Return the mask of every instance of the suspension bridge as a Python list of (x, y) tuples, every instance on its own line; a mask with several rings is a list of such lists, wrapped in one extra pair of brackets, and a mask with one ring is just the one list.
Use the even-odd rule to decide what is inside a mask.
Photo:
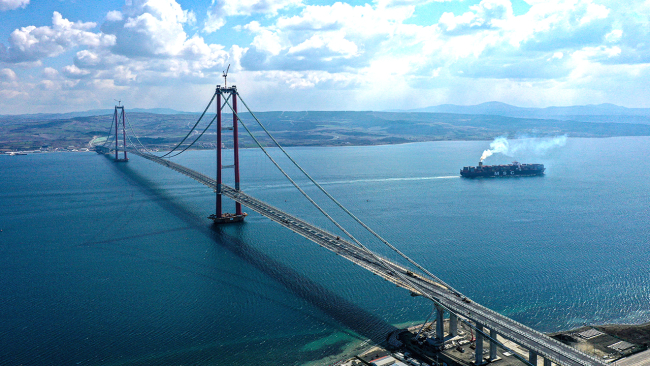
[[(449, 313), (449, 335), (457, 336), (459, 322), (465, 323), (476, 331), (476, 347), (474, 365), (482, 365), (497, 360), (497, 347), (509, 350), (497, 337), (498, 335), (530, 351), (527, 358), (520, 356), (513, 350), (512, 354), (526, 364), (536, 366), (538, 357), (542, 357), (544, 366), (554, 364), (566, 366), (602, 366), (606, 363), (487, 308), (471, 300), (421, 266), (375, 232), (333, 197), (306, 172), (273, 137), (245, 103), (238, 92), (236, 86), (228, 87), (217, 86), (210, 102), (189, 132), (174, 148), (162, 155), (158, 155), (141, 143), (125, 115), (124, 106), (116, 106), (108, 136), (103, 145), (95, 146), (97, 153), (108, 154), (115, 153), (115, 162), (128, 162), (128, 154), (133, 154), (173, 170), (195, 180), (216, 192), (216, 212), (208, 217), (217, 225), (243, 221), (246, 215), (242, 210), (242, 205), (262, 215), (363, 268), (407, 290), (413, 295), (423, 296), (432, 302), (436, 310), (437, 323), (436, 338), (442, 343), (445, 338), (442, 325), (444, 314)], [(240, 189), (239, 164), (239, 128), (240, 124), (266, 156), (304, 197), (345, 235), (334, 234), (247, 194)], [(302, 174), (342, 210), (377, 239), (407, 261), (411, 266), (399, 264), (375, 253), (362, 243), (310, 197), (286, 172), (270, 154), (241, 118), (237, 106), (237, 100), (241, 101), (259, 127)], [(195, 144), (216, 121), (216, 144), (217, 166), (215, 179), (206, 175), (171, 161), (168, 158), (181, 154)], [(222, 165), (223, 131), (232, 131), (233, 165)], [(194, 132), (214, 101), (216, 105), (216, 114), (200, 134)], [(234, 168), (234, 187), (224, 184), (221, 171), (226, 168)], [(235, 202), (235, 213), (225, 213), (222, 209), (222, 195)], [(223, 126), (222, 111), (227, 108), (232, 114), (232, 125)], [(489, 341), (489, 357), (484, 359), (483, 340)], [(192, 142), (187, 142), (193, 135), (197, 135)], [(127, 135), (127, 123), (131, 131)], [(114, 142), (109, 138), (114, 135)], [(120, 131), (122, 140), (120, 145)]]

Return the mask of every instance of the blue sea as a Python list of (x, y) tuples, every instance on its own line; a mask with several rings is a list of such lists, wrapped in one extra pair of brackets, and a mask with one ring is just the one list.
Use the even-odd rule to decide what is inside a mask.
[[(244, 224), (214, 227), (206, 217), (215, 211), (215, 195), (210, 189), (178, 173), (133, 155), (128, 163), (116, 163), (96, 153), (51, 153), (0, 157), (0, 365), (301, 365), (337, 354), (364, 338), (379, 342), (396, 325), (421, 321), (430, 313), (432, 305), (249, 210)], [(650, 322), (650, 137), (624, 137), (600, 139), (567, 139), (566, 144), (547, 151), (521, 151), (513, 157), (495, 154), (485, 164), (520, 162), (543, 163), (547, 169), (545, 177), (468, 180), (459, 178), (459, 168), (476, 164), (489, 141), (450, 141), (362, 147), (300, 147), (286, 150), (338, 200), (406, 254), (474, 300), (543, 332), (551, 332), (589, 324)], [(243, 149), (241, 153), (242, 189), (251, 195), (330, 230), (336, 231), (287, 181), (259, 150)], [(372, 249), (390, 258), (399, 259), (344, 216), (288, 164), (275, 148), (270, 153), (322, 205)], [(212, 176), (215, 172), (215, 151), (189, 151), (172, 160)], [(224, 210), (234, 212), (234, 203), (226, 200)], [(232, 185), (232, 170), (227, 170), (225, 183)]]

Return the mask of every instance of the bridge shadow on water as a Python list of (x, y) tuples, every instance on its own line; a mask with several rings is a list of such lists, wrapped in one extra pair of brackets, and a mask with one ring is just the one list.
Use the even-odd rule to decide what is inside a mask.
[(341, 324), (359, 334), (370, 339), (376, 343), (384, 342), (389, 332), (398, 329), (383, 320), (348, 300), (327, 289), (323, 286), (299, 273), (286, 265), (277, 261), (234, 236), (224, 233), (219, 226), (213, 225), (211, 229), (214, 235), (215, 241), (269, 277), (280, 283), (295, 295), (305, 300)]
[[(207, 213), (196, 213), (168, 193), (154, 181), (132, 169), (126, 164), (114, 164), (110, 158), (105, 161), (115, 170), (127, 178), (130, 183), (156, 202), (162, 208), (179, 219), (187, 225), (188, 229), (197, 231), (212, 239), (216, 245), (229, 251), (238, 257), (281, 285), (296, 296), (306, 301), (333, 320), (337, 324), (329, 324), (355, 338), (361, 337), (370, 339), (373, 343), (384, 343), (389, 333), (397, 329), (386, 321), (362, 308), (358, 305), (333, 292), (320, 284), (273, 258), (241, 239), (244, 235), (231, 235), (217, 225), (212, 225), (206, 217)], [(328, 345), (326, 354), (335, 354), (341, 351), (346, 345), (346, 340)], [(315, 351), (304, 351), (300, 353), (307, 359), (313, 359), (322, 356), (323, 348)], [(239, 234), (244, 223), (239, 223), (235, 231)], [(329, 320), (318, 319), (327, 323), (334, 323)], [(313, 353), (314, 358), (310, 357), (309, 353)], [(302, 238), (296, 233), (296, 238)]]

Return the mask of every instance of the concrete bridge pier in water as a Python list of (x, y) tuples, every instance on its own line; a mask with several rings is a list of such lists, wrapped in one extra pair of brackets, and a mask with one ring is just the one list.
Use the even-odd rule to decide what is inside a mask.
[[(485, 365), (502, 359), (497, 355), (498, 344), (489, 339), (497, 340), (498, 332), (494, 329), (489, 329), (480, 323), (474, 323), (477, 330), (475, 341), (475, 350), (474, 365)], [(449, 319), (448, 334), (444, 333), (444, 323), (445, 309), (440, 306), (436, 306), (436, 340), (442, 344), (447, 339), (452, 339), (458, 335), (458, 315), (450, 312)], [(535, 351), (529, 350), (528, 357), (528, 362), (533, 365), (537, 365), (539, 356)], [(483, 358), (484, 350), (484, 341), (489, 341), (489, 358)], [(543, 366), (552, 366), (551, 360), (543, 357)], [(483, 334), (489, 334), (488, 340)]]

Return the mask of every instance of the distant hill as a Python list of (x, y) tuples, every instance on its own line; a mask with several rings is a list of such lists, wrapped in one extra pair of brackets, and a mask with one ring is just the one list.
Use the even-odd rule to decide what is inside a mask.
[[(613, 122), (618, 123), (625, 122), (650, 124), (650, 108), (628, 108), (610, 104), (558, 107), (534, 108), (527, 108), (519, 107), (499, 102), (487, 102), (476, 105), (465, 106), (450, 104), (445, 104), (441, 105), (409, 110), (401, 110), (398, 112), (417, 112), (463, 114), (476, 115), (491, 115), (520, 118), (554, 119), (561, 120), (570, 120), (588, 122)], [(628, 119), (620, 117), (634, 117)], [(605, 116), (614, 118), (603, 118)]]
[[(650, 124), (650, 108), (628, 108), (611, 104), (605, 104), (561, 107), (531, 108), (519, 107), (499, 102), (487, 102), (476, 105), (462, 106), (464, 105), (447, 104), (407, 110), (389, 110), (384, 112), (433, 113), (479, 115), (489, 115), (520, 118), (551, 119), (568, 121), (625, 123)], [(114, 109), (97, 109), (84, 111), (64, 113), (47, 113), (12, 115), (0, 115), (0, 124), (4, 123), (68, 119), (82, 117), (109, 115), (113, 114)], [(168, 108), (127, 108), (127, 113), (145, 113), (167, 115), (198, 114), (201, 112), (191, 112), (179, 111)]]
[[(42, 113), (32, 114), (10, 115), (0, 115), (0, 121), (3, 122), (20, 121), (18, 122), (31, 121), (60, 120), (81, 117), (87, 117), (107, 115), (111, 115), (114, 113), (114, 109), (96, 109), (92, 110), (64, 113)], [(184, 114), (194, 114), (198, 112), (185, 112), (167, 108), (151, 108), (151, 109), (135, 108), (127, 109), (127, 113), (143, 113), (171, 115)]]
[[(616, 123), (609, 121), (588, 122), (571, 120), (507, 117), (498, 115), (406, 112), (377, 112), (306, 111), (300, 112), (256, 112), (257, 117), (283, 146), (335, 146), (392, 144), (425, 141), (456, 140), (491, 140), (499, 136), (554, 136), (563, 135), (577, 137), (650, 136), (650, 123), (635, 123), (626, 121), (630, 118), (648, 119), (643, 116), (605, 116), (608, 118), (619, 118), (627, 123)], [(91, 141), (106, 136), (111, 125), (110, 114), (69, 118), (28, 120), (18, 121), (14, 118), (9, 121), (0, 116), (0, 151), (19, 151), (41, 149), (87, 148)], [(168, 114), (146, 113), (127, 110), (128, 125), (146, 146), (163, 150), (169, 149), (184, 138), (199, 117), (196, 113)], [(243, 114), (242, 118), (247, 127), (254, 132), (261, 143), (271, 146), (273, 142), (263, 136), (263, 132), (251, 117)], [(213, 125), (206, 134), (193, 148), (213, 148), (215, 144)], [(241, 131), (239, 144), (244, 147), (254, 147), (255, 143)], [(214, 114), (206, 116), (195, 131), (195, 136), (206, 127)], [(232, 138), (226, 134), (223, 144), (230, 146)], [(223, 121), (232, 121), (230, 114), (224, 114)]]

